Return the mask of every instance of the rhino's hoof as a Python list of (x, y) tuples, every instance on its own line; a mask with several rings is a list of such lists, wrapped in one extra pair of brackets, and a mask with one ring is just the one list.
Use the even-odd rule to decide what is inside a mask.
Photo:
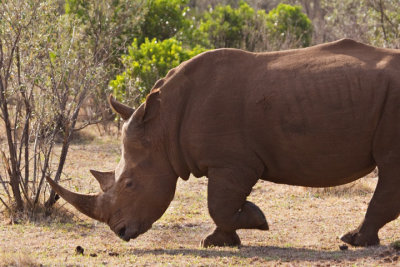
[(347, 243), (353, 246), (370, 246), (379, 245), (380, 242), (377, 234), (374, 234), (368, 235), (358, 232), (358, 230), (354, 230), (344, 235), (340, 238), (343, 242)]
[(216, 247), (229, 246), (240, 246), (241, 242), (239, 237), (235, 231), (230, 232), (226, 232), (216, 229), (214, 232), (201, 241), (201, 246), (205, 248), (209, 247), (218, 246)]

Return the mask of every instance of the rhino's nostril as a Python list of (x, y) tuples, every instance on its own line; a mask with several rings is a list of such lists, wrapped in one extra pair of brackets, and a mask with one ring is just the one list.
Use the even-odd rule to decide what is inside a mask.
[(121, 238), (123, 238), (125, 236), (126, 228), (127, 227), (122, 227), (118, 232), (118, 236)]

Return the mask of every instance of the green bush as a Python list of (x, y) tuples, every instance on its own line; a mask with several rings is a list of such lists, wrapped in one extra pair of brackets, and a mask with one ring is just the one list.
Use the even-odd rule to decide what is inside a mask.
[(122, 56), (122, 62), (126, 68), (124, 72), (111, 81), (110, 85), (114, 92), (114, 95), (120, 100), (132, 105), (136, 105), (141, 103), (149, 92), (149, 91), (157, 80), (165, 76), (169, 70), (177, 66), (182, 62), (206, 50), (199, 46), (192, 49), (187, 49), (183, 48), (182, 43), (174, 38), (170, 38), (162, 41), (155, 39), (149, 40), (147, 37), (141, 45), (136, 38), (130, 47), (127, 55)]
[[(307, 47), (311, 44), (312, 32), (312, 24), (310, 20), (301, 10), (301, 6), (293, 6), (285, 4), (279, 4), (276, 8), (270, 11), (267, 16), (267, 26), (269, 35), (268, 39), (272, 42), (277, 42), (281, 43), (288, 42), (294, 43), (296, 47), (297, 46)], [(297, 42), (300, 45), (296, 45)]]
[(240, 1), (237, 9), (233, 8), (229, 5), (219, 5), (209, 12), (205, 13), (199, 27), (200, 31), (206, 33), (212, 46), (216, 48), (228, 47), (245, 49), (250, 51), (263, 50), (278, 50), (282, 48), (289, 48), (310, 46), (312, 34), (312, 27), (310, 19), (302, 12), (300, 6), (293, 6), (284, 4), (280, 4), (266, 15), (264, 10), (255, 10), (244, 1)]
[(256, 11), (244, 1), (240, 1), (236, 9), (228, 5), (224, 6), (218, 4), (214, 9), (204, 13), (199, 26), (195, 26), (195, 19), (189, 20), (187, 15), (190, 10), (184, 6), (189, 0), (154, 0), (146, 2), (144, 19), (140, 27), (142, 35), (138, 35), (128, 49), (127, 54), (121, 57), (124, 72), (110, 82), (110, 86), (119, 100), (131, 105), (137, 105), (142, 102), (156, 81), (160, 78), (165, 76), (170, 69), (208, 48), (232, 47), (245, 49), (251, 51), (264, 50), (271, 48), (270, 43), (276, 44), (271, 38), (275, 38), (282, 42), (286, 42), (288, 34), (301, 40), (299, 45), (299, 41), (295, 39), (297, 46), (305, 46), (309, 44), (311, 37), (311, 22), (298, 6), (280, 5), (268, 14), (263, 10)]
[(255, 41), (245, 37), (248, 37), (249, 30), (255, 32), (260, 30), (256, 25), (260, 25), (259, 21), (262, 21), (261, 26), (265, 21), (265, 13), (262, 9), (257, 12), (245, 2), (241, 1), (238, 8), (234, 9), (229, 5), (219, 5), (209, 12), (205, 13), (199, 27), (200, 31), (206, 33), (210, 41), (211, 45), (215, 48), (229, 47), (234, 48), (241, 48), (253, 51), (254, 45), (250, 42)]
[(172, 37), (177, 37), (177, 35), (182, 35), (186, 28), (190, 28), (191, 21), (186, 18), (186, 15), (188, 11), (188, 7), (185, 7), (189, 0), (151, 0), (146, 2), (146, 13), (143, 21), (141, 24), (141, 36), (138, 36), (140, 43), (144, 42), (145, 38), (161, 40), (161, 41)]

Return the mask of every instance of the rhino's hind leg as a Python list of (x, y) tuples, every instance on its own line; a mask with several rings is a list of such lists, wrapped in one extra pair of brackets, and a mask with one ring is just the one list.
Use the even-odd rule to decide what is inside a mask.
[(269, 230), (268, 224), (262, 211), (253, 203), (246, 200), (258, 178), (247, 178), (243, 172), (238, 171), (234, 171), (230, 169), (219, 169), (209, 172), (208, 193), (208, 205), (210, 214), (218, 228), (201, 242), (203, 246), (221, 246), (225, 245), (232, 246), (240, 244), (240, 240), (235, 231), (238, 229), (252, 229)]
[(368, 207), (366, 215), (364, 220), (358, 228), (348, 233), (341, 237), (341, 240), (354, 246), (365, 246), (378, 245), (379, 243), (378, 230), (387, 223), (397, 218), (400, 213), (400, 166), (391, 167), (386, 165), (379, 168), (379, 180), (373, 197)]

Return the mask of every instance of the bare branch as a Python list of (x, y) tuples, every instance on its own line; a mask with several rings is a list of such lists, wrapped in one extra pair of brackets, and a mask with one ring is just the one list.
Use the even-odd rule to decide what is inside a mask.
[(380, 0), (379, 3), (379, 8), (381, 24), (382, 32), (383, 30), (384, 39), (387, 43), (388, 40), (385, 26), (384, 15), (384, 9), (383, 5), (382, 0)]
[(21, 178), (20, 180), (20, 185), (21, 191), (22, 191), (25, 198), (29, 206), (32, 208), (33, 206), (30, 200), (28, 193), (25, 189), (24, 184), (23, 185)]
[(2, 202), (2, 203), (6, 208), (9, 212), (12, 212), (11, 208), (6, 204), (4, 200), (0, 197), (0, 202)]
[(54, 139), (58, 132), (59, 131), (55, 130), (51, 138), (49, 147), (46, 156), (45, 154), (44, 162), (45, 160), (42, 170), (42, 175), (38, 186), (33, 205), (33, 209), (38, 202), (40, 194), (41, 188), (42, 188), (44, 179), (47, 173), (48, 168), (49, 166), (50, 154), (51, 154), (54, 143)]
[[(17, 47), (18, 42), (20, 41), (21, 34), (21, 30), (20, 27), (16, 33), (16, 36), (12, 46), (11, 48), (10, 57), (9, 55), (8, 65), (7, 65), (4, 79), (7, 84), (7, 82), (11, 73), (10, 70), (12, 63), (15, 51)], [(5, 86), (6, 88), (8, 87), (6, 86)]]
[(83, 123), (83, 124), (78, 127), (72, 130), (75, 132), (77, 132), (84, 129), (85, 128), (91, 125), (92, 125), (104, 122), (104, 119), (102, 118), (99, 119), (94, 121), (87, 121)]
[(0, 181), (2, 185), (4, 190), (6, 193), (9, 199), (11, 199), (11, 196), (7, 186), (6, 185), (6, 184), (10, 184), (10, 182), (8, 181), (4, 181), (3, 177), (0, 175)]

